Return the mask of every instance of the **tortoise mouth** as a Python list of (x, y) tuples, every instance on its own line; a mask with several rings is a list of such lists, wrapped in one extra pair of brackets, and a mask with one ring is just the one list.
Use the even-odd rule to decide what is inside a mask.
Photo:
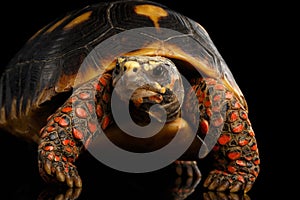
[[(166, 116), (166, 122), (172, 121), (178, 118), (180, 114), (180, 104), (175, 94), (171, 90), (167, 88), (163, 88), (159, 89), (152, 87), (148, 86), (144, 86), (135, 90), (131, 97), (130, 102), (130, 106), (132, 111), (131, 113), (133, 120), (138, 124), (145, 125), (151, 122), (150, 118), (157, 120), (158, 122), (162, 122)], [(159, 110), (150, 108), (155, 105), (159, 105)], [(161, 108), (165, 110), (165, 112), (161, 112)]]

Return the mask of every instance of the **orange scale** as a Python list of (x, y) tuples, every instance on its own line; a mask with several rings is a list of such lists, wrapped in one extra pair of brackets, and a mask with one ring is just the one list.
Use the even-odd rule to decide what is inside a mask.
[(72, 111), (72, 107), (71, 106), (67, 106), (63, 108), (60, 110), (64, 113), (68, 113)]
[(257, 150), (257, 145), (255, 143), (253, 146), (252, 145), (250, 149), (253, 151)]
[(46, 129), (47, 132), (51, 132), (55, 130), (55, 127), (51, 125), (52, 126), (48, 126)]
[(260, 163), (260, 159), (257, 159), (252, 162), (256, 165), (259, 165)]
[(80, 99), (89, 99), (90, 98), (90, 94), (85, 92), (82, 92), (78, 95)]
[(239, 152), (229, 152), (227, 155), (230, 160), (236, 160), (241, 157), (241, 153)]
[(68, 159), (64, 156), (62, 156), (62, 160), (66, 162), (67, 160)]
[(233, 128), (232, 131), (235, 133), (240, 133), (244, 128), (243, 124), (239, 124), (239, 125)]
[(228, 143), (231, 139), (231, 138), (229, 134), (221, 134), (221, 135), (218, 140), (219, 144), (224, 145)]
[(52, 146), (45, 146), (43, 149), (46, 151), (51, 151), (55, 148)]
[(236, 163), (240, 166), (246, 166), (246, 162), (242, 160), (236, 160)]
[(99, 118), (101, 118), (103, 115), (103, 113), (101, 105), (97, 105), (96, 109), (96, 113)]
[(225, 89), (224, 85), (220, 84), (216, 84), (215, 87), (216, 90), (224, 90)]
[(55, 156), (54, 159), (54, 161), (60, 161), (60, 157), (59, 156)]
[(237, 120), (239, 116), (237, 112), (235, 111), (233, 111), (230, 115), (230, 121), (233, 122)]
[(101, 126), (103, 130), (107, 128), (106, 127), (109, 125), (110, 121), (110, 118), (107, 116), (105, 116), (102, 123), (102, 126)]
[(207, 134), (209, 129), (209, 125), (207, 120), (202, 120), (200, 123), (201, 132), (204, 134)]
[(228, 99), (232, 99), (233, 95), (231, 92), (227, 91), (225, 94), (225, 98)]
[(204, 104), (205, 107), (210, 107), (212, 103), (211, 102), (210, 100), (205, 100), (203, 104)]
[(99, 81), (101, 84), (102, 85), (105, 87), (107, 85), (107, 81), (106, 80), (104, 77), (100, 77)]
[(101, 91), (101, 85), (99, 83), (95, 83), (94, 86), (95, 90), (99, 92)]
[(97, 124), (90, 122), (88, 122), (88, 128), (91, 133), (92, 133), (96, 132), (97, 128)]
[(74, 127), (72, 133), (73, 131), (73, 135), (75, 138), (80, 140), (84, 138), (82, 137), (84, 137), (82, 132), (79, 130), (75, 128)]
[(54, 120), (56, 123), (60, 121), (61, 117), (55, 117)]
[(240, 146), (244, 146), (248, 144), (250, 142), (248, 140), (244, 139), (243, 140), (239, 140), (238, 143)]
[(62, 144), (66, 146), (67, 145), (69, 144), (70, 140), (66, 139), (67, 140), (64, 140), (63, 139)]
[(54, 154), (53, 153), (49, 153), (47, 157), (47, 159), (51, 160), (51, 162), (54, 158)]
[(71, 97), (70, 97), (68, 101), (69, 103), (73, 103), (77, 101), (79, 99), (75, 96)]
[(233, 173), (237, 171), (237, 169), (236, 168), (232, 166), (228, 166), (227, 170), (231, 173)]
[(243, 177), (244, 176), (240, 176), (240, 174), (237, 179), (241, 182), (244, 183), (245, 183), (245, 181)]
[(78, 117), (82, 118), (86, 118), (87, 117), (87, 113), (86, 110), (80, 107), (79, 107), (75, 109), (75, 112)]
[(72, 148), (68, 147), (66, 147), (65, 150), (66, 151), (70, 153), (72, 152)]
[(60, 126), (65, 127), (69, 125), (69, 121), (65, 118), (61, 118), (58, 123)]
[(223, 125), (224, 121), (222, 117), (218, 117), (220, 118), (213, 120), (212, 124), (216, 127), (218, 127), (222, 125)]

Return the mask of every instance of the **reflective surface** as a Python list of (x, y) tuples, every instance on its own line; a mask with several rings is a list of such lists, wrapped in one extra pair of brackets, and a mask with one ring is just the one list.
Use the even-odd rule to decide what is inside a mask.
[[(0, 149), (3, 154), (1, 159), (2, 185), (0, 189), (1, 199), (11, 199), (15, 200), (24, 199), (34, 199), (38, 200), (47, 199), (94, 199), (99, 197), (99, 199), (134, 199), (183, 200), (183, 199), (190, 200), (207, 200), (230, 199), (239, 200), (244, 199), (248, 200), (253, 199), (262, 199), (266, 197), (271, 197), (276, 193), (269, 191), (272, 186), (270, 180), (264, 170), (255, 184), (253, 189), (245, 195), (241, 194), (214, 192), (207, 191), (202, 188), (202, 179), (190, 178), (176, 175), (175, 166), (171, 165), (161, 170), (148, 173), (135, 174), (120, 172), (105, 166), (88, 154), (84, 154), (77, 163), (80, 172), (83, 180), (83, 189), (70, 189), (56, 185), (45, 184), (39, 176), (36, 161), (36, 145), (30, 145), (11, 136), (2, 133), (0, 139), (7, 144), (0, 146)], [(199, 168), (204, 176), (205, 171), (205, 166), (199, 163)]]

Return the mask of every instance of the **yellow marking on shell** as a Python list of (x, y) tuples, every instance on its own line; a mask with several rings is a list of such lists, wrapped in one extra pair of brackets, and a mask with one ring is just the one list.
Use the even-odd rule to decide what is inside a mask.
[(67, 16), (66, 16), (57, 22), (49, 28), (46, 32), (47, 33), (49, 33), (56, 29), (57, 27), (61, 25), (64, 21), (70, 17), (70, 15), (69, 15)]
[(157, 6), (145, 4), (146, 5), (139, 5), (135, 6), (134, 10), (138, 15), (142, 15), (146, 16), (150, 18), (154, 24), (155, 27), (158, 28), (159, 28), (159, 23), (157, 22), (161, 19), (160, 18), (168, 16), (168, 12), (162, 8)]
[(84, 13), (81, 15), (77, 17), (67, 24), (64, 28), (64, 30), (70, 29), (88, 20), (92, 13), (92, 11), (87, 11), (89, 12)]
[(1, 106), (0, 113), (0, 125), (3, 124), (5, 124), (6, 120), (5, 109), (4, 105), (2, 108)]
[(37, 31), (34, 35), (30, 37), (28, 41), (30, 41), (34, 39), (39, 35), (40, 35), (40, 34), (44, 29), (45, 31), (46, 26)]
[(13, 98), (11, 102), (11, 103), (10, 118), (13, 119), (17, 119), (17, 113), (16, 110), (17, 112), (16, 106), (17, 108), (17, 103), (16, 98)]

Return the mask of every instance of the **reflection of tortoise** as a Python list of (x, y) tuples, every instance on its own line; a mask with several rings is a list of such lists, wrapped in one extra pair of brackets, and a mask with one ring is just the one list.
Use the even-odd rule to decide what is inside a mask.
[[(46, 181), (53, 180), (65, 183), (70, 187), (82, 187), (82, 182), (74, 164), (76, 160), (96, 135), (103, 130), (108, 130), (115, 125), (110, 105), (111, 93), (116, 83), (123, 81), (116, 93), (122, 98), (129, 91), (134, 91), (130, 101), (130, 109), (134, 111), (134, 120), (138, 123), (149, 123), (147, 115), (157, 119), (160, 116), (148, 109), (154, 104), (161, 104), (167, 111), (167, 123), (163, 133), (172, 136), (177, 132), (168, 127), (187, 122), (192, 128), (192, 122), (197, 122), (197, 135), (207, 141), (206, 136), (215, 135), (216, 143), (209, 154), (214, 160), (214, 166), (204, 182), (204, 186), (211, 190), (249, 191), (259, 173), (259, 156), (255, 136), (248, 118), (246, 102), (230, 71), (205, 31), (199, 24), (157, 3), (136, 1), (121, 1), (112, 3), (100, 3), (73, 12), (49, 24), (35, 34), (9, 64), (1, 77), (0, 93), (0, 126), (15, 135), (38, 143), (39, 168), (42, 176)], [(139, 145), (127, 137), (112, 136), (121, 144), (132, 144), (130, 148), (139, 152)], [(192, 86), (191, 90), (180, 91), (180, 79), (179, 72), (187, 79)], [(179, 121), (182, 112), (199, 114), (199, 120), (189, 116)], [(178, 98), (183, 92), (186, 93), (180, 110)], [(150, 147), (142, 150), (152, 149), (159, 144), (147, 143)], [(191, 102), (194, 93), (198, 102)], [(193, 165), (193, 169), (197, 173), (197, 166)], [(170, 70), (175, 65), (178, 70)], [(125, 75), (133, 79), (124, 79)], [(185, 166), (192, 163), (185, 161)], [(101, 127), (97, 126), (98, 121)], [(123, 142), (120, 138), (125, 138)]]

